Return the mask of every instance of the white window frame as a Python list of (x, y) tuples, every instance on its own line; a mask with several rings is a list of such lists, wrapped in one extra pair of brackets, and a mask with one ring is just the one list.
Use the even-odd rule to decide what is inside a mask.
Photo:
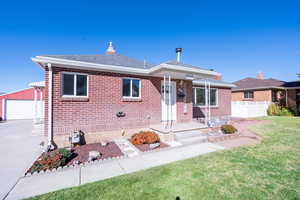
[[(137, 78), (125, 77), (122, 78), (121, 86), (122, 90), (121, 88), (121, 94), (122, 98), (129, 99), (141, 99), (141, 79)], [(125, 79), (129, 79), (130, 81), (130, 96), (123, 96), (123, 80)], [(132, 94), (132, 80), (139, 80), (139, 96), (137, 97), (133, 97)]]
[[(248, 90), (246, 91), (244, 91), (243, 94), (244, 99), (253, 100), (254, 98), (254, 91)], [(245, 92), (246, 94), (247, 92), (249, 97), (249, 92), (252, 92), (253, 96), (252, 94), (253, 97), (251, 98), (247, 97), (246, 99), (245, 96)]]
[[(219, 101), (218, 88), (209, 88), (212, 90), (216, 90), (216, 105), (210, 105), (210, 107), (218, 107), (219, 105)], [(193, 98), (194, 102), (193, 100), (193, 106), (196, 107), (205, 107), (205, 105), (194, 104), (195, 101), (196, 103), (196, 93), (198, 92), (195, 92)], [(196, 88), (204, 89), (205, 91), (205, 87), (192, 87), (193, 89)], [(197, 91), (196, 89), (195, 91)]]
[[(61, 96), (64, 97), (81, 98), (88, 98), (89, 92), (89, 78), (88, 74), (84, 73), (70, 72), (61, 72)], [(63, 77), (64, 74), (74, 75), (74, 91), (73, 95), (64, 95), (63, 92), (63, 88), (64, 84)], [(87, 76), (87, 95), (85, 96), (80, 96), (76, 95), (77, 86), (76, 81), (77, 83), (77, 75), (83, 75)]]

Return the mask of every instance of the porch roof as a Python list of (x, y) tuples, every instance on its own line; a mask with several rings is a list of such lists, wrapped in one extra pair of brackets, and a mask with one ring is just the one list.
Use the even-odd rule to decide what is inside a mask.
[(203, 79), (201, 80), (195, 80), (193, 81), (193, 85), (205, 86), (203, 85), (205, 85), (205, 81), (211, 82), (210, 83), (210, 85), (214, 87), (220, 87), (229, 88), (233, 88), (237, 86), (231, 83), (220, 80), (210, 79)]

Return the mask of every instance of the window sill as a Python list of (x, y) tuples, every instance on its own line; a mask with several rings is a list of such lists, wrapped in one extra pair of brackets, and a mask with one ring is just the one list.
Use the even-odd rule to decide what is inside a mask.
[[(218, 104), (217, 106), (210, 106), (211, 109), (215, 109), (219, 108)], [(205, 107), (206, 106), (201, 106), (193, 105), (193, 107), (198, 107), (204, 109)], [(208, 106), (207, 107), (208, 109)]]
[(61, 96), (60, 101), (67, 102), (88, 102), (89, 100), (89, 98), (87, 97), (62, 97)]
[(254, 99), (252, 98), (244, 98), (243, 101), (254, 101)]
[(125, 102), (140, 102), (143, 100), (140, 98), (122, 98), (122, 101)]

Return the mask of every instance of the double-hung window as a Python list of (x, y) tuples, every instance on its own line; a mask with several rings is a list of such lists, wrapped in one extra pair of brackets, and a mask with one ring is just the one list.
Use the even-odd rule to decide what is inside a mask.
[(61, 92), (63, 97), (87, 97), (88, 95), (88, 75), (84, 74), (76, 73), (63, 72), (62, 75), (62, 86), (61, 88), (62, 92)]
[[(194, 87), (193, 90), (193, 104), (196, 106), (205, 106), (205, 98), (206, 100), (205, 88), (198, 87)], [(211, 88), (210, 91), (210, 99), (208, 97), (208, 100), (210, 100), (209, 104), (211, 106), (216, 106), (218, 105), (217, 90), (216, 88)]]
[(245, 91), (244, 94), (244, 99), (253, 99), (254, 98), (254, 94), (253, 91)]
[(127, 78), (123, 78), (122, 81), (122, 96), (125, 98), (140, 98), (141, 96), (141, 83), (140, 79)]

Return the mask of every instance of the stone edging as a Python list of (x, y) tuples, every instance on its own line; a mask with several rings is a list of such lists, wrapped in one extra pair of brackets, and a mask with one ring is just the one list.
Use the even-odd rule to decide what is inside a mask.
[(123, 155), (121, 156), (112, 157), (96, 160), (92, 161), (88, 161), (83, 163), (71, 165), (67, 165), (62, 167), (55, 168), (50, 170), (50, 169), (43, 171), (42, 171), (31, 173), (30, 172), (26, 173), (25, 174), (23, 177), (27, 177), (40, 175), (45, 174), (58, 172), (67, 170), (72, 169), (83, 167), (91, 165), (104, 163), (109, 162), (115, 160), (123, 159), (129, 157), (124, 155)]

